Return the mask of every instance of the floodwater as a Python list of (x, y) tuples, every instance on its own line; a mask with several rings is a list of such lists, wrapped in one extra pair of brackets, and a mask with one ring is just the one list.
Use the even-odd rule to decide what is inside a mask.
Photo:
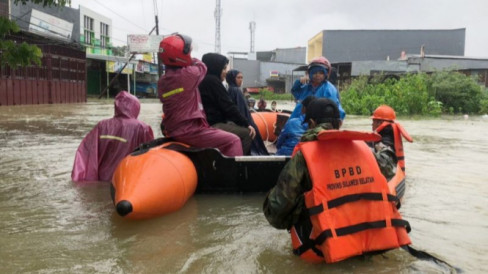
[[(447, 273), (450, 268), (428, 261), (420, 261), (402, 250), (394, 250), (381, 255), (357, 258), (330, 265), (310, 265), (291, 254), (289, 234), (285, 231), (272, 228), (265, 219), (261, 211), (264, 194), (240, 195), (195, 195), (180, 211), (164, 217), (140, 221), (125, 220), (117, 215), (111, 202), (108, 183), (75, 184), (69, 179), (76, 149), (83, 137), (99, 120), (112, 117), (114, 104), (109, 100), (92, 100), (84, 104), (15, 106), (0, 106), (0, 273), (324, 273)], [(487, 182), (488, 130), (488, 119), (478, 116), (465, 119), (461, 117), (448, 117), (424, 120), (399, 119), (416, 142), (405, 144), (407, 172), (407, 188), (401, 212), (412, 228), (410, 235), (415, 248), (429, 252), (468, 273), (488, 273), (488, 186)], [(143, 100), (140, 119), (151, 125), (156, 136), (160, 136), (159, 124), (162, 106), (155, 100)], [(368, 117), (347, 116), (344, 129), (369, 130), (371, 122)], [(290, 109), (291, 103), (281, 102), (281, 107)]]

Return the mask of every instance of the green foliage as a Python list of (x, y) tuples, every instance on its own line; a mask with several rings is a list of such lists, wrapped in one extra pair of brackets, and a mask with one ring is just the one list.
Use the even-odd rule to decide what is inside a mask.
[(482, 90), (475, 80), (461, 73), (443, 71), (432, 74), (429, 83), (431, 94), (439, 101), (443, 103), (445, 112), (452, 113), (480, 113), (480, 103), (483, 98)]
[(6, 64), (12, 67), (21, 66), (23, 67), (31, 65), (33, 63), (41, 66), (42, 51), (36, 46), (30, 45), (24, 42), (20, 44), (17, 44), (9, 40), (5, 40), (0, 42), (0, 50), (3, 54), (0, 60), (0, 63), (2, 66)]
[(112, 48), (113, 55), (118, 56), (125, 56), (125, 53), (128, 52), (128, 47), (124, 45), (125, 46), (113, 47)]
[(480, 101), (480, 109), (479, 113), (482, 114), (488, 114), (488, 88), (487, 90), (486, 88), (482, 90), (482, 99)]
[(10, 33), (15, 33), (19, 31), (19, 27), (17, 26), (15, 22), (11, 21), (4, 17), (0, 17), (0, 51), (2, 54), (0, 60), (0, 66), (9, 65), (10, 67), (25, 66), (31, 65), (33, 63), (39, 65), (41, 64), (42, 53), (40, 49), (34, 45), (30, 45), (24, 42), (20, 44), (15, 43), (14, 41), (5, 39), (6, 35)]
[(364, 115), (370, 115), (380, 104), (386, 104), (394, 108), (398, 115), (431, 115), (435, 116), (445, 113), (480, 113), (482, 108), (488, 109), (488, 96), (483, 97), (482, 91), (478, 84), (472, 79), (460, 73), (443, 71), (434, 73), (431, 76), (424, 73), (414, 74), (410, 74), (403, 76), (398, 80), (393, 79), (381, 80), (385, 77), (381, 75), (373, 78), (363, 77), (353, 80), (351, 84), (341, 94), (341, 102), (346, 112), (351, 114)]
[(264, 88), (263, 88), (259, 90), (259, 98), (255, 98), (257, 99), (264, 98), (262, 99), (269, 100), (293, 100), (293, 95), (290, 93), (279, 94)]
[(18, 26), (15, 22), (9, 20), (5, 17), (1, 17), (0, 15), (0, 35), (2, 38), (2, 40), (5, 36), (6, 35), (11, 32), (17, 32), (20, 30)]
[[(25, 43), (18, 44), (10, 40), (6, 40), (7, 34), (16, 33), (20, 31), (19, 27), (15, 22), (11, 21), (4, 17), (0, 17), (0, 50), (1, 54), (0, 59), (0, 66), (4, 66), (7, 65), (13, 68), (20, 66), (24, 67), (33, 64), (41, 65), (42, 52), (39, 47)], [(71, 3), (71, 0), (14, 0), (15, 5), (20, 3), (24, 5), (28, 2), (31, 2), (37, 4), (41, 4), (44, 6), (64, 6)]]

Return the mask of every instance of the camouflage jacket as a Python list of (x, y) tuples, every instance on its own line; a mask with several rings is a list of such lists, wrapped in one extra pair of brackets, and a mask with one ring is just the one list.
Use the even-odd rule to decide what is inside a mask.
[[(263, 209), (265, 217), (273, 227), (280, 229), (289, 229), (302, 218), (307, 218), (305, 207), (303, 194), (312, 189), (312, 184), (303, 154), (299, 150), (294, 157), (286, 164), (279, 176), (276, 186), (271, 189), (266, 198), (263, 205)], [(391, 179), (395, 175), (396, 169), (396, 157), (394, 151), (381, 143), (375, 145), (374, 154), (382, 173), (387, 179)], [(329, 123), (324, 123), (313, 129), (308, 130), (301, 138), (301, 142), (317, 140), (317, 136), (320, 131), (324, 130), (333, 129)]]

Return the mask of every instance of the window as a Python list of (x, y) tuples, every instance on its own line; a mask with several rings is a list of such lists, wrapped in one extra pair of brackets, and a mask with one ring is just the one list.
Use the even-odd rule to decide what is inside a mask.
[(109, 42), (109, 25), (106, 24), (101, 22), (100, 25), (100, 46), (103, 48), (107, 47)]
[(94, 32), (93, 27), (94, 23), (94, 19), (87, 16), (84, 16), (84, 42), (87, 44), (92, 44), (94, 36)]

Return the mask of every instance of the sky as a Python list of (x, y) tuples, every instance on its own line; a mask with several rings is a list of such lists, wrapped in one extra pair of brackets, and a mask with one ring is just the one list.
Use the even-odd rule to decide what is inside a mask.
[[(252, 20), (256, 23), (255, 36), (255, 51), (266, 51), (283, 48), (306, 47), (309, 39), (323, 30), (374, 29), (466, 29), (465, 56), (488, 58), (488, 15), (488, 0), (326, 0), (221, 0), (221, 53), (236, 52), (250, 52), (251, 34), (248, 26)], [(215, 50), (215, 18), (216, 0), (72, 0), (71, 8), (76, 8), (81, 5), (112, 19), (112, 40), (116, 46), (126, 45), (127, 34), (148, 34), (155, 25), (155, 15), (157, 10), (159, 32), (160, 36), (177, 32), (191, 36), (194, 44), (193, 56), (199, 58), (204, 54)], [(418, 54), (420, 51), (406, 54)]]

